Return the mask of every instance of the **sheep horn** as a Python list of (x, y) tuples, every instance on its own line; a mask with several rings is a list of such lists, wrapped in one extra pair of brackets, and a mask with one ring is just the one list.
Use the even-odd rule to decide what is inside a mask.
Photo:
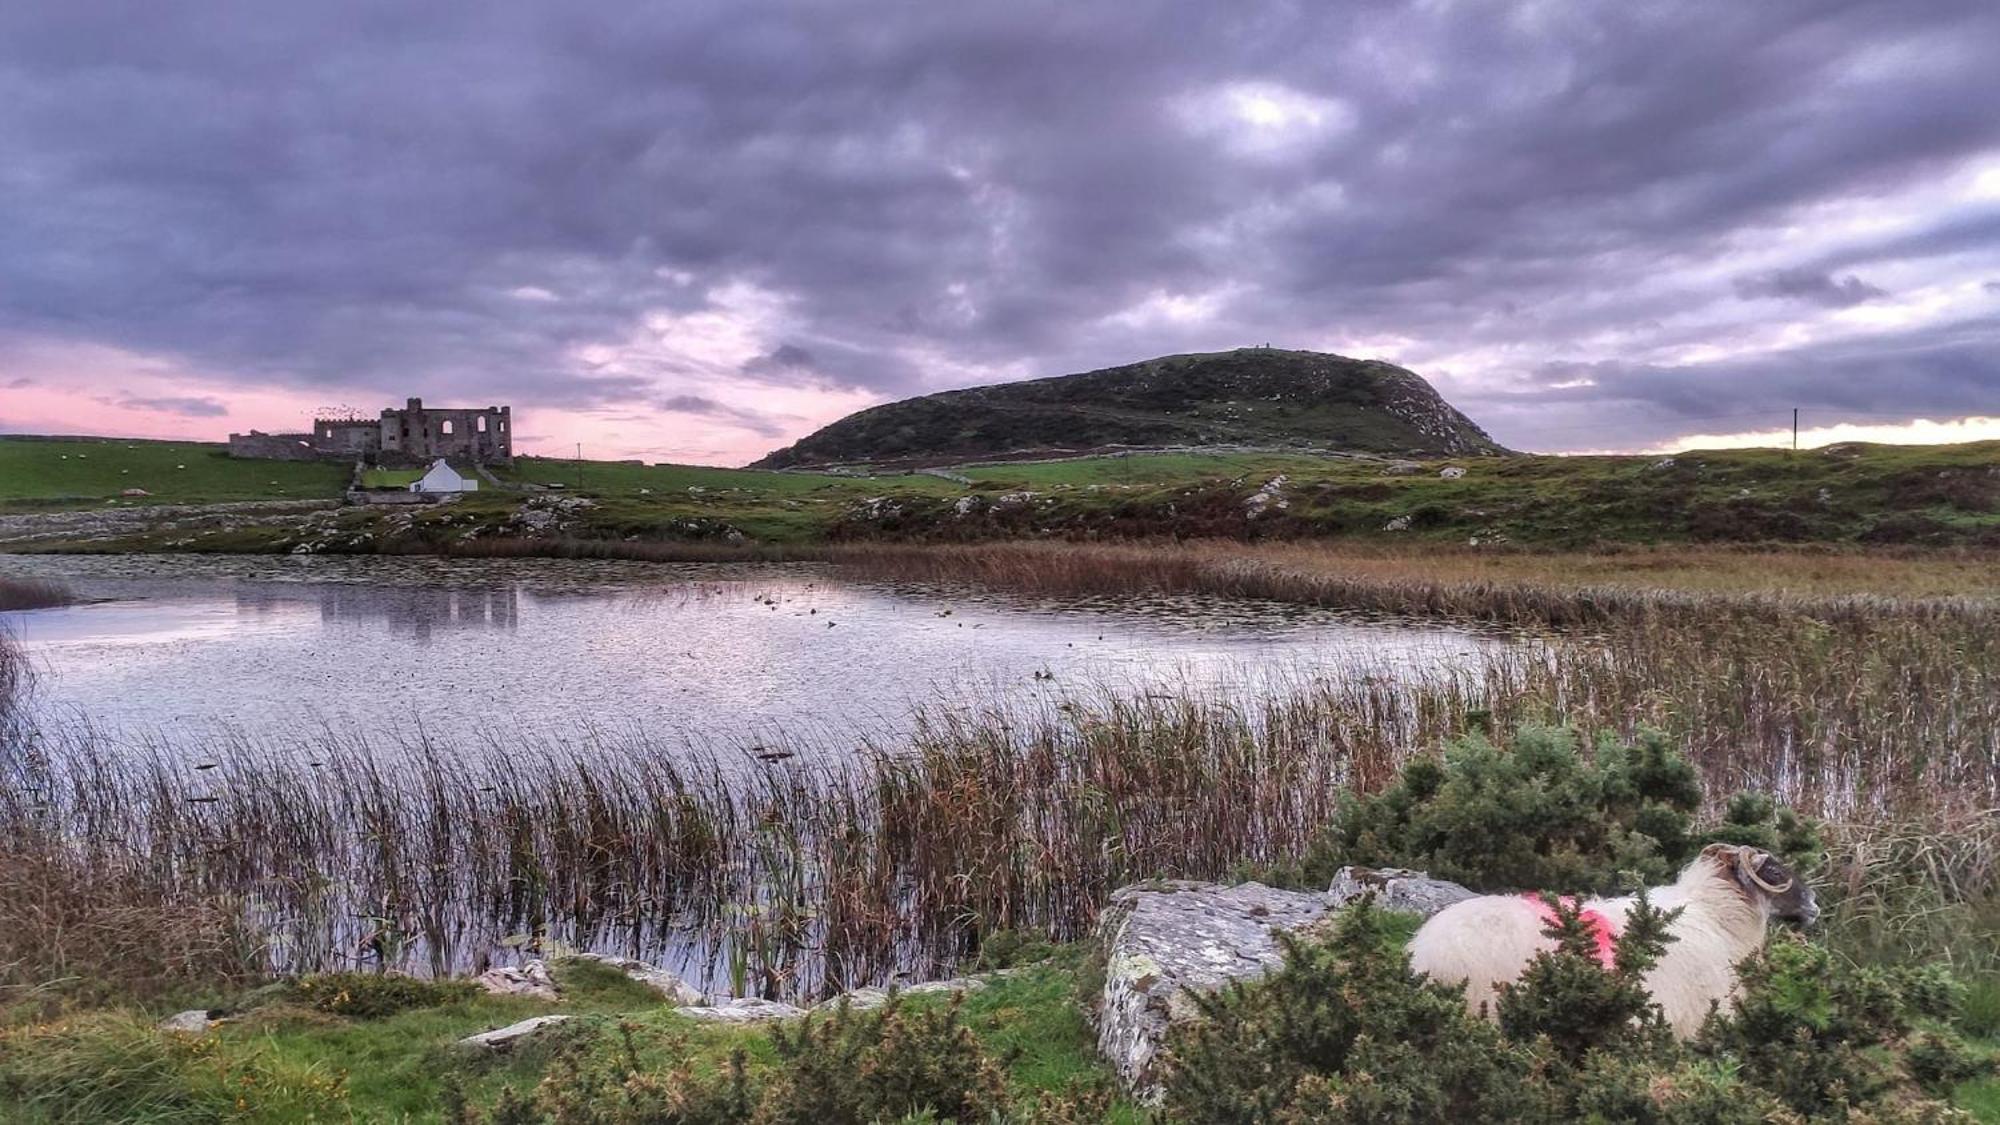
[(1791, 890), (1795, 880), (1788, 877), (1782, 884), (1775, 885), (1763, 879), (1757, 870), (1768, 856), (1764, 853), (1750, 848), (1742, 848), (1737, 851), (1737, 865), (1739, 874), (1746, 880), (1768, 893), (1781, 894)]

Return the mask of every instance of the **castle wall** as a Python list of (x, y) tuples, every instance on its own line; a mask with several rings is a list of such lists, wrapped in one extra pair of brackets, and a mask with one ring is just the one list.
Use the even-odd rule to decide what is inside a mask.
[(377, 420), (318, 419), (311, 432), (270, 434), (253, 431), (228, 437), (231, 457), (288, 460), (359, 460), (418, 465), (442, 457), (482, 463), (512, 463), (512, 408), (505, 406), (468, 409), (433, 409), (424, 407), (420, 399), (409, 399), (404, 409), (385, 409)]
[(252, 431), (246, 434), (230, 434), (228, 440), (228, 452), (231, 457), (240, 458), (300, 461), (320, 460), (329, 457), (314, 446), (315, 433), (307, 432), (274, 434)]
[(424, 407), (420, 399), (410, 399), (403, 410), (384, 410), (379, 425), (381, 451), (414, 461), (456, 457), (477, 462), (510, 462), (512, 458), (511, 408), (505, 406), (476, 409), (440, 409)]

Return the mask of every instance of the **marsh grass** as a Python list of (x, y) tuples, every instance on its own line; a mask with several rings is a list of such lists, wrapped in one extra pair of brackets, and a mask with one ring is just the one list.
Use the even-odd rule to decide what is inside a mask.
[(71, 604), (75, 599), (71, 591), (61, 584), (37, 580), (0, 578), (0, 612), (47, 608)]
[[(1952, 932), (1992, 924), (2000, 716), (1994, 605), (1974, 600), (1668, 594), (1312, 576), (1165, 553), (1108, 563), (1053, 552), (1027, 579), (1053, 591), (1196, 590), (1509, 625), (1529, 634), (1478, 666), (1301, 680), (1259, 699), (1077, 692), (1037, 703), (931, 709), (894, 743), (765, 761), (639, 738), (565, 751), (501, 744), (467, 755), (417, 743), (386, 754), (360, 744), (221, 748), (201, 758), (108, 745), (84, 730), (9, 728), (0, 747), (0, 837), (31, 849), (79, 889), (140, 887), (139, 902), (208, 904), (238, 914), (265, 942), (256, 959), (277, 970), (406, 968), (442, 974), (498, 958), (584, 946), (670, 960), (718, 990), (807, 999), (899, 974), (938, 975), (975, 956), (988, 934), (1081, 938), (1113, 888), (1148, 876), (1206, 878), (1298, 860), (1330, 819), (1342, 792), (1383, 786), (1402, 763), (1474, 725), (1502, 732), (1529, 720), (1632, 733), (1643, 724), (1665, 729), (1703, 772), (1711, 795), (1756, 788), (1843, 826), (1834, 834), (1838, 916), (1857, 956), (1953, 948)], [(55, 956), (30, 937), (1, 954), (0, 983), (28, 990), (90, 971), (168, 979), (198, 956), (132, 964), (108, 937)], [(969, 578), (1022, 586), (1003, 551), (970, 556), (879, 554), (871, 572), (906, 579)], [(27, 884), (0, 887), (0, 933), (37, 910)]]

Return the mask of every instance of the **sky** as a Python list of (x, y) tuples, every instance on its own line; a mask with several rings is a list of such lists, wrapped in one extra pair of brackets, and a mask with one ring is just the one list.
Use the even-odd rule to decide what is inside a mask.
[(1988, 0), (1619, 0), (1615, 2), (1152, 0), (1085, 2), (374, 0), (279, 5), (263, 0), (19, 0), (0, 6), (0, 430), (218, 439), (234, 429), (301, 430), (320, 411), (374, 412), (416, 395), (435, 405), (512, 404), (520, 451), (739, 465), (860, 407), (919, 393), (1262, 343), (1388, 360), (1418, 372), (1507, 446), (1536, 451), (1647, 450), (1788, 440), (1795, 406), (1807, 441), (2000, 438), (2000, 5)]

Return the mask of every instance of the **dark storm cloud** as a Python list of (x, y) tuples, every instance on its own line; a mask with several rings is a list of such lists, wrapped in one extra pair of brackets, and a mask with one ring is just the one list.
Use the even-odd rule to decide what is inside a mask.
[(1774, 271), (1737, 279), (1735, 286), (1737, 293), (1746, 299), (1769, 298), (1788, 298), (1801, 300), (1828, 307), (1841, 308), (1888, 296), (1888, 292), (1851, 274), (1837, 278), (1809, 267)]
[[(1562, 408), (1565, 392), (1534, 373), (1612, 327), (1630, 334), (1615, 347), (1687, 346), (1735, 328), (1743, 296), (1773, 296), (1802, 316), (1888, 294), (1859, 279), (1880, 259), (1915, 267), (1992, 248), (1990, 215), (1950, 215), (1854, 261), (1814, 246), (1739, 283), (1698, 278), (1746, 237), (1841, 203), (1889, 198), (2000, 147), (1999, 7), (1984, 0), (1785, 0), (1644, 5), (1062, 3), (769, 5), (432, 1), (305, 6), (216, 0), (150, 5), (81, 0), (0, 6), (0, 331), (165, 354), (237, 382), (594, 408), (644, 405), (724, 379), (902, 394), (996, 370), (1044, 375), (1192, 348), (1395, 336), (1433, 354), (1487, 350), (1509, 358), (1447, 388), (1503, 406), (1514, 391)], [(694, 362), (692, 322), (733, 285), (769, 295), (756, 359)], [(1744, 366), (1735, 377), (1829, 401), (1871, 398), (1868, 363), (1811, 368), (1797, 350)], [(1606, 376), (1635, 407), (1753, 396), (1703, 368), (1666, 364)], [(1201, 318), (1170, 316), (1176, 296), (1209, 300)], [(1517, 443), (1541, 444), (1530, 410), (1522, 409)], [(1989, 394), (2000, 373), (1964, 355)]]

